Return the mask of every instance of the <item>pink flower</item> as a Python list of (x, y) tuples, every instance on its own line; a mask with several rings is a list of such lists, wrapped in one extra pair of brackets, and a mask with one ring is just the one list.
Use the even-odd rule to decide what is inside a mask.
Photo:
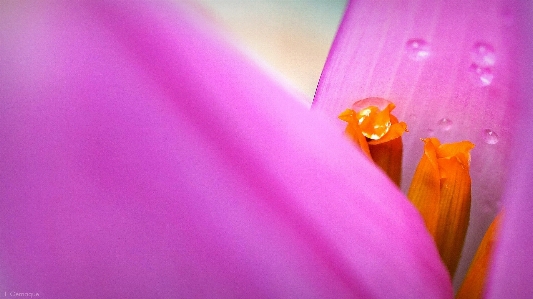
[[(422, 150), (419, 139), (434, 135), (447, 142), (470, 140), (477, 144), (472, 153), (472, 214), (460, 272), (466, 271), (484, 232), (498, 209), (502, 200), (509, 220), (504, 226), (495, 264), (492, 295), (496, 298), (523, 296), (526, 292), (518, 285), (530, 285), (528, 265), (520, 259), (530, 260), (528, 253), (514, 248), (523, 248), (533, 240), (524, 236), (511, 240), (508, 236), (531, 233), (531, 226), (515, 223), (521, 219), (528, 219), (532, 210), (528, 199), (523, 194), (530, 184), (526, 160), (531, 159), (525, 152), (532, 146), (525, 137), (531, 128), (530, 92), (531, 68), (531, 46), (527, 11), (531, 12), (531, 5), (526, 1), (389, 1), (386, 6), (367, 1), (350, 1), (348, 8), (322, 75), (313, 106), (335, 117), (355, 100), (373, 96), (385, 97), (397, 104), (396, 115), (408, 123), (410, 133), (404, 137), (403, 189), (407, 190)], [(458, 274), (455, 284), (460, 284), (463, 276)], [(512, 263), (504, 262), (510, 256)]]
[[(331, 119), (298, 104), (298, 96), (285, 89), (230, 46), (186, 6), (157, 2), (129, 2), (7, 1), (0, 11), (0, 88), (1, 104), (0, 189), (0, 285), (5, 295), (31, 294), (46, 298), (174, 298), (295, 297), (299, 298), (386, 297), (444, 298), (452, 296), (451, 282), (420, 217), (401, 192), (341, 136)], [(532, 160), (527, 141), (517, 139), (509, 172), (514, 179), (506, 190), (506, 215), (492, 283), (494, 295), (513, 287), (527, 295), (531, 246), (516, 250), (530, 244), (526, 190), (531, 178), (519, 162)], [(521, 106), (522, 131), (527, 133), (527, 116), (533, 114), (525, 99), (532, 90), (520, 87), (509, 91)], [(341, 54), (342, 31), (334, 49)], [(345, 19), (342, 30), (346, 32), (351, 19)], [(533, 47), (524, 40), (527, 51)], [(358, 8), (352, 4), (349, 14)]]

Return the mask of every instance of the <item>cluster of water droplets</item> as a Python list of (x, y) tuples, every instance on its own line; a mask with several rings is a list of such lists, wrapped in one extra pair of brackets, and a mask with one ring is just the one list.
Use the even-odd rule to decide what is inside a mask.
[(494, 77), (492, 69), (495, 63), (496, 59), (494, 48), (490, 44), (482, 42), (477, 42), (472, 48), (470, 53), (472, 62), (469, 68), (469, 71), (474, 82), (476, 84), (480, 86), (487, 86), (491, 84)]
[(420, 61), (425, 59), (429, 56), (430, 52), (430, 47), (428, 42), (422, 39), (418, 38), (414, 39), (412, 39), (408, 40), (405, 47), (407, 54), (409, 58), (416, 61)]
[[(484, 42), (478, 42), (472, 46), (470, 53), (471, 59), (471, 63), (468, 68), (468, 70), (475, 84), (479, 86), (487, 86), (492, 83), (494, 76), (492, 69), (496, 61), (496, 55), (493, 46)], [(405, 49), (408, 57), (412, 60), (417, 61), (421, 61), (427, 59), (430, 55), (431, 48), (428, 42), (420, 38), (414, 38), (408, 40), (405, 45)]]
[[(481, 134), (482, 139), (486, 144), (493, 145), (497, 144), (499, 142), (499, 138), (498, 134), (494, 131), (490, 129), (484, 129)], [(453, 121), (448, 118), (441, 118), (437, 123), (438, 129), (442, 132), (447, 132), (451, 130), (453, 126)], [(434, 130), (432, 129), (428, 129), (428, 135), (430, 136), (434, 136)]]
[[(471, 48), (470, 53), (471, 63), (467, 69), (470, 76), (475, 85), (482, 87), (490, 85), (494, 78), (493, 70), (496, 60), (495, 50), (492, 45), (484, 42), (477, 42)], [(419, 38), (408, 39), (405, 45), (405, 50), (408, 58), (414, 61), (422, 61), (428, 58), (430, 55), (431, 48), (429, 43), (423, 39)], [(491, 145), (498, 143), (499, 139), (497, 133), (490, 129), (486, 129), (482, 131), (482, 138), (485, 143)], [(442, 118), (437, 122), (438, 130), (442, 132), (447, 132), (451, 130), (453, 126), (453, 121), (447, 118)], [(435, 133), (433, 129), (428, 129), (428, 136), (434, 136)]]

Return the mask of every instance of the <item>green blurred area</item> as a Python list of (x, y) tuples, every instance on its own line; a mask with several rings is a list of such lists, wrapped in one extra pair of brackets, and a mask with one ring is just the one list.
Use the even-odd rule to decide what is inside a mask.
[(264, 62), (285, 80), (305, 94), (309, 102), (311, 102), (323, 67), (343, 13), (347, 0), (286, 0), (282, 1), (264, 0), (195, 0), (207, 14), (211, 16), (236, 38), (254, 56)]

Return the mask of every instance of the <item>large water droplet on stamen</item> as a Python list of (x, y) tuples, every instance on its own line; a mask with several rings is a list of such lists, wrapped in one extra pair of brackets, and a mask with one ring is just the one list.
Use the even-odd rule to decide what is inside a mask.
[(429, 45), (425, 40), (421, 39), (411, 39), (409, 40), (408, 40), (405, 47), (406, 47), (406, 51), (409, 58), (413, 60), (418, 61), (426, 59), (429, 55), (430, 51), (430, 47)]
[(449, 131), (452, 127), (453, 123), (450, 119), (446, 118), (441, 118), (443, 119), (439, 120), (438, 125), (440, 129), (440, 130), (445, 131)]
[(493, 131), (489, 129), (485, 129), (483, 132), (483, 138), (485, 142), (486, 143), (492, 145), (498, 143), (499, 139), (498, 135)]
[(481, 67), (489, 67), (494, 65), (496, 60), (494, 48), (490, 44), (482, 42), (477, 42), (473, 47), (471, 51), (471, 55), (473, 62), (477, 65)]
[(471, 75), (473, 81), (476, 85), (481, 86), (487, 86), (491, 84), (493, 80), (494, 76), (491, 69), (487, 67), (483, 67), (474, 63), (470, 66), (469, 71)]

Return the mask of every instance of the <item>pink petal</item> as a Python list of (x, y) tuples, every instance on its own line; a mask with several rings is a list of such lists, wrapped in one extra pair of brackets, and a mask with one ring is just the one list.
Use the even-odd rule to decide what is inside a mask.
[(4, 291), (39, 293), (44, 298), (280, 298), (407, 297), (430, 298), (452, 297), (449, 279), (419, 216), (392, 184), (345, 141), (327, 119), (297, 103), (297, 97), (241, 56), (185, 7), (172, 7), (157, 1), (80, 2), (5, 1), (0, 12), (0, 92), (1, 96), (0, 200), (0, 274)]
[[(376, 2), (371, 0), (350, 1), (350, 3), (322, 75), (315, 98), (314, 108), (324, 111), (333, 118), (357, 100), (372, 96), (386, 97), (398, 106), (395, 111), (399, 119), (406, 121), (409, 131), (404, 138), (403, 190), (407, 190), (422, 152), (421, 138), (433, 135), (445, 142), (469, 140), (477, 144), (472, 154), (473, 201), (471, 223), (459, 273), (465, 272), (478, 244), (496, 211), (502, 194), (505, 172), (515, 119), (517, 102), (511, 95), (510, 87), (514, 62), (509, 50), (516, 45), (510, 37), (513, 33), (512, 15), (507, 6), (508, 2), (503, 0), (441, 1), (429, 1), (421, 0)], [(456, 283), (461, 281), (461, 275), (457, 275)]]
[(533, 6), (531, 1), (518, 1), (517, 6), (512, 6), (516, 12), (516, 21), (514, 25), (519, 30), (518, 47), (512, 50), (516, 58), (517, 66), (512, 95), (520, 104), (520, 111), (515, 117), (520, 119), (515, 140), (515, 145), (512, 152), (512, 160), (503, 199), (505, 210), (489, 284), (489, 298), (533, 298), (533, 228), (532, 224), (533, 214), (533, 203), (532, 199), (533, 187), (533, 151), (532, 153), (533, 143), (530, 137), (533, 126), (533, 83), (531, 62), (533, 61), (533, 40), (531, 34), (531, 20), (533, 20)]

